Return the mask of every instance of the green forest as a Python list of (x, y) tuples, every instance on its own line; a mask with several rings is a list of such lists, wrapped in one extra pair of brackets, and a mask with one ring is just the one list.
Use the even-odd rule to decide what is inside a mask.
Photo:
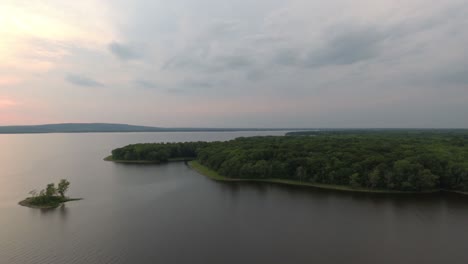
[(117, 161), (146, 161), (156, 163), (161, 163), (184, 158), (196, 158), (199, 150), (208, 146), (210, 144), (206, 142), (185, 142), (181, 143), (157, 143), (135, 144), (126, 146), (126, 147), (114, 149), (112, 152), (112, 160)]
[(412, 191), (447, 190), (468, 191), (468, 133), (464, 131), (416, 131), (348, 131), (292, 133), (287, 136), (249, 137), (223, 142), (199, 142), (140, 144), (126, 146), (112, 151), (112, 158), (116, 160), (155, 160), (163, 162), (173, 158), (184, 157), (192, 157), (200, 163), (224, 176), (234, 179), (276, 179), (293, 180), (299, 182), (338, 185), (377, 190)]

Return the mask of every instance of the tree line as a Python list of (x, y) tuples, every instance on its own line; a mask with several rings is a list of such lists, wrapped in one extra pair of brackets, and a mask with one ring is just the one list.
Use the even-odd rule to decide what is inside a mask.
[(226, 177), (245, 179), (286, 179), (304, 182), (350, 186), (360, 188), (407, 191), (420, 191), (442, 189), (468, 191), (468, 133), (446, 133), (440, 132), (430, 133), (382, 132), (376, 131), (371, 133), (315, 133), (309, 136), (280, 136), (239, 138), (225, 142), (210, 142), (142, 144), (132, 145), (112, 151), (113, 157), (125, 160), (148, 160), (157, 159), (163, 161), (178, 157), (194, 157), (202, 164)]

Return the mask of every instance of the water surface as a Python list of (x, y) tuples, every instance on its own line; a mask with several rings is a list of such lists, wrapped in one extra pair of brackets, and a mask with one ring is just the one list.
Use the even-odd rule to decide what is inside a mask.
[[(173, 163), (165, 165), (125, 165), (106, 162), (102, 160), (113, 149), (130, 143), (210, 140), (225, 140), (241, 136), (277, 134), (284, 132), (237, 132), (201, 133), (145, 133), (0, 135), (0, 263), (45, 263), (49, 264), (64, 263), (263, 263), (468, 263), (468, 198), (456, 195), (441, 195), (397, 196), (366, 194), (355, 194), (262, 184), (214, 182), (196, 173), (182, 163)], [(63, 207), (53, 210), (37, 210), (16, 205), (32, 189), (41, 188), (50, 182), (56, 182), (62, 178), (67, 178), (72, 182), (70, 196), (83, 197), (82, 201), (68, 203)]]

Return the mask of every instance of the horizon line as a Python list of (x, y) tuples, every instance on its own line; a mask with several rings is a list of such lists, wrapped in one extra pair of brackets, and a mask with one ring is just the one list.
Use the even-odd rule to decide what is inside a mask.
[(32, 124), (10, 125), (0, 125), (1, 128), (12, 127), (34, 127), (43, 126), (66, 125), (114, 125), (129, 126), (144, 127), (154, 129), (257, 129), (266, 130), (270, 129), (275, 130), (320, 130), (332, 129), (343, 130), (341, 129), (352, 130), (362, 129), (371, 130), (377, 130), (388, 129), (393, 130), (402, 129), (415, 130), (419, 129), (423, 130), (446, 129), (453, 129), (457, 130), (464, 129), (468, 129), (468, 127), (215, 127), (202, 127), (180, 126), (175, 127), (169, 126), (140, 125), (131, 124), (127, 123), (117, 123), (95, 122), (65, 122), (61, 123), (52, 123)]

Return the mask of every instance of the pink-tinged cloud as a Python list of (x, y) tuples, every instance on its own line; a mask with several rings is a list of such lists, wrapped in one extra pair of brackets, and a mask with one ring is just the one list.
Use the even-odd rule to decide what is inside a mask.
[[(19, 83), (20, 81), (20, 79), (12, 76), (0, 76), (0, 87), (3, 86), (14, 85)], [(1, 102), (0, 104), (1, 106)]]
[(12, 100), (6, 99), (0, 99), (0, 109), (8, 108), (18, 105), (18, 103)]

